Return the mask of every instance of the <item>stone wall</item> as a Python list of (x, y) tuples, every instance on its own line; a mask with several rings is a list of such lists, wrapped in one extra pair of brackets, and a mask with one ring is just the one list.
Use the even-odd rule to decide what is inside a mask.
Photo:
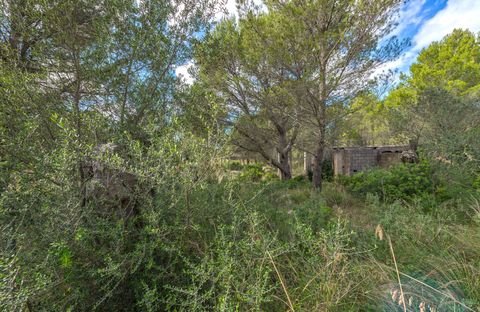
[(351, 175), (357, 172), (364, 171), (377, 166), (388, 167), (394, 164), (402, 161), (402, 152), (407, 151), (409, 146), (382, 146), (380, 147), (351, 147), (333, 148), (333, 166), (335, 175)]
[(391, 152), (389, 151), (384, 151), (379, 154), (379, 162), (378, 164), (380, 167), (387, 168), (393, 165), (402, 161), (402, 152), (396, 151)]

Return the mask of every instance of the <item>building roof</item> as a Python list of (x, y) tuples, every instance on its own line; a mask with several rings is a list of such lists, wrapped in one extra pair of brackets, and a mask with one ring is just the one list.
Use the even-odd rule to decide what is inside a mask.
[(360, 146), (340, 147), (334, 147), (331, 149), (336, 150), (354, 150), (367, 149), (371, 149), (376, 150), (374, 149), (383, 150), (391, 150), (389, 149), (398, 150), (405, 150), (411, 148), (407, 145), (384, 145), (380, 146)]

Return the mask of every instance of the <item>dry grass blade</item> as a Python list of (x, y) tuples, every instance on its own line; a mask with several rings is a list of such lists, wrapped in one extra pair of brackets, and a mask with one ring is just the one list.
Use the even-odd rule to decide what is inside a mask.
[(288, 292), (284, 281), (273, 259), (273, 258), (268, 250), (266, 252), (269, 258), (279, 279), (283, 290), (286, 296), (290, 310), (293, 312), (295, 311)]
[(381, 242), (384, 238), (384, 231), (380, 224), (375, 228), (375, 235)]
[(400, 275), (400, 273), (398, 269), (396, 258), (394, 252), (392, 243), (389, 235), (387, 235), (387, 237), (390, 249), (395, 267), (396, 275), (397, 273), (397, 278), (399, 285), (401, 300), (403, 307), (404, 312), (406, 312), (407, 311), (403, 289), (401, 282)]

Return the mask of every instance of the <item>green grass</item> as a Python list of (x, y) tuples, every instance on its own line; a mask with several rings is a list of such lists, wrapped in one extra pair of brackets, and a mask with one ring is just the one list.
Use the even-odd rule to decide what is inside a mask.
[[(47, 309), (56, 297), (55, 289), (62, 288), (62, 295), (75, 310), (77, 303), (95, 304), (105, 297), (100, 307), (135, 306), (144, 311), (172, 310), (181, 311), (376, 311), (402, 311), (398, 293), (400, 280), (409, 311), (420, 311), (420, 304), (435, 307), (440, 311), (478, 311), (480, 304), (480, 227), (478, 220), (478, 202), (472, 199), (441, 202), (426, 210), (424, 200), (389, 200), (377, 194), (355, 194), (342, 185), (326, 182), (321, 194), (312, 190), (310, 183), (302, 179), (287, 181), (250, 181), (234, 177), (221, 183), (206, 183), (195, 187), (176, 190), (177, 197), (168, 197), (170, 189), (158, 190), (154, 198), (143, 206), (141, 228), (129, 229), (118, 223), (115, 231), (106, 223), (104, 227), (93, 226), (90, 230), (85, 226), (76, 231), (74, 241), (62, 237), (62, 244), (52, 245), (50, 257), (57, 273), (65, 277), (56, 288), (46, 288), (36, 304)], [(4, 258), (0, 263), (0, 277), (11, 279), (9, 268), (21, 267), (22, 258)], [(112, 291), (106, 295), (96, 295), (85, 290), (96, 286), (95, 282)], [(380, 224), (385, 233), (382, 241), (374, 233)], [(94, 245), (99, 238), (112, 243), (113, 253), (106, 244)], [(34, 286), (39, 288), (41, 278), (54, 277), (37, 275)], [(115, 256), (119, 249), (127, 256)], [(104, 238), (92, 234), (103, 232)]]
[[(270, 311), (294, 309), (298, 311), (351, 311), (402, 310), (402, 306), (392, 301), (392, 294), (398, 287), (395, 268), (388, 243), (375, 238), (375, 227), (380, 224), (391, 238), (405, 295), (417, 308), (412, 311), (418, 311), (421, 303), (445, 310), (467, 311), (478, 309), (480, 302), (479, 290), (480, 271), (479, 239), (480, 227), (467, 216), (458, 219), (456, 212), (458, 203), (453, 202), (445, 203), (433, 209), (423, 209), (424, 201), (386, 201), (375, 195), (359, 196), (349, 192), (341, 185), (327, 182), (322, 193), (314, 192), (308, 182), (299, 179), (286, 182), (231, 182), (205, 189), (204, 193), (198, 193), (198, 203), (209, 202), (211, 208), (220, 209), (213, 214), (220, 216), (217, 222), (222, 223), (221, 230), (208, 239), (214, 241), (212, 260), (217, 268), (227, 270), (229, 278), (224, 290), (212, 290), (211, 307), (217, 308), (226, 302), (243, 310), (257, 309)], [(229, 193), (229, 199), (235, 203), (236, 212), (227, 217), (224, 210), (225, 198), (223, 194)], [(252, 291), (246, 284), (254, 285), (261, 298), (252, 299), (246, 294)], [(229, 263), (223, 263), (225, 248), (229, 249)], [(256, 278), (247, 274), (244, 266), (256, 273)]]

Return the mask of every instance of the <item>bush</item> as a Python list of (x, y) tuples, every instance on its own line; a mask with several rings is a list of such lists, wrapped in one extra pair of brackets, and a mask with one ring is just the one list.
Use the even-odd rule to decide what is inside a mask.
[(262, 180), (262, 178), (265, 174), (265, 171), (262, 164), (258, 163), (254, 163), (256, 164), (249, 164), (245, 166), (244, 167), (239, 177), (241, 180), (246, 181), (258, 182)]
[(356, 174), (350, 177), (339, 177), (339, 181), (346, 186), (349, 191), (360, 194), (365, 194), (369, 193), (374, 194), (385, 200), (395, 200), (393, 199), (410, 200), (417, 196), (425, 193), (430, 194), (434, 192), (434, 184), (432, 180), (432, 170), (427, 162), (423, 162), (419, 164), (401, 164), (394, 166), (389, 169), (378, 168)]
[[(332, 163), (331, 159), (325, 159), (322, 166), (322, 179), (325, 181), (332, 181), (334, 177), (333, 163)], [(313, 178), (313, 170), (311, 169), (312, 170), (308, 170), (307, 175), (308, 180), (311, 182)]]
[(285, 181), (286, 185), (290, 188), (294, 188), (302, 186), (304, 186), (310, 182), (308, 180), (307, 182), (307, 177), (300, 175), (301, 176), (297, 176), (287, 181)]
[(473, 187), (477, 190), (480, 191), (480, 176), (479, 174), (473, 183)]
[[(328, 159), (324, 161), (322, 167), (322, 179), (325, 181), (332, 181), (334, 176), (333, 164), (331, 159)], [(312, 176), (313, 178), (313, 175)]]
[(279, 180), (279, 178), (277, 174), (270, 170), (267, 170), (264, 174), (262, 178), (262, 181), (266, 182), (270, 182), (274, 181)]
[(225, 166), (226, 169), (232, 171), (241, 171), (244, 167), (244, 165), (237, 161), (230, 161), (232, 162), (228, 162)]

